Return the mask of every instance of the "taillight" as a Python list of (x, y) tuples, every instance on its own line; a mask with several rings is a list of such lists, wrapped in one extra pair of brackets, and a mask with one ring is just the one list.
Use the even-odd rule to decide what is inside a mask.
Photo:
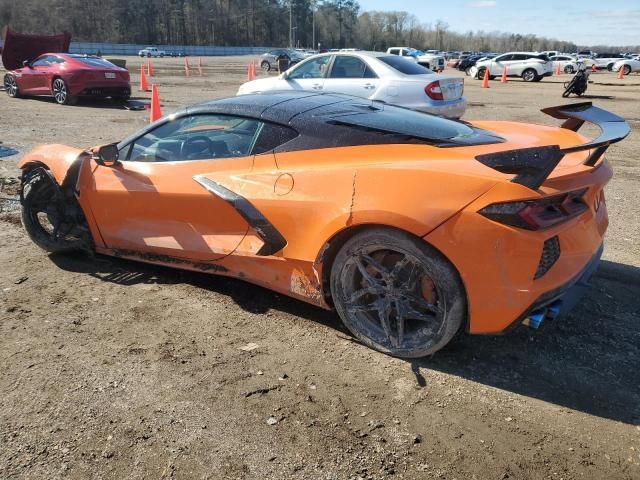
[(442, 100), (444, 99), (441, 87), (439, 81), (435, 81), (430, 83), (425, 87), (424, 91), (431, 99), (436, 100)]
[(478, 212), (484, 216), (499, 223), (530, 230), (538, 230), (545, 229), (564, 222), (579, 215), (588, 209), (583, 197), (587, 190), (586, 188), (581, 190), (532, 200), (499, 203), (491, 204)]

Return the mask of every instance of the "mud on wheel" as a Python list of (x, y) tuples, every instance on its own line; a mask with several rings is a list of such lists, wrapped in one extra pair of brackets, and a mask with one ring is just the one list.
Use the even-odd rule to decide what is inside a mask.
[(22, 187), (22, 224), (33, 242), (41, 248), (51, 253), (89, 249), (89, 235), (84, 216), (74, 197), (66, 195), (60, 187), (44, 168), (36, 168), (24, 175)]
[(402, 232), (391, 229), (377, 228), (357, 234), (344, 244), (335, 259), (331, 272), (331, 293), (338, 313), (349, 330), (366, 345), (397, 357), (419, 357), (431, 354), (445, 346), (466, 323), (466, 295), (457, 271), (440, 253), (421, 240)]

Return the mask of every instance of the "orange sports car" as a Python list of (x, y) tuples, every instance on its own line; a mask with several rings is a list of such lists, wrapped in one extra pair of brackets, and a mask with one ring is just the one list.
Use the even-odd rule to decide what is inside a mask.
[[(609, 145), (624, 138), (630, 131), (624, 119), (586, 103), (544, 109), (545, 113), (564, 121), (559, 127), (499, 121), (459, 122), (345, 95), (291, 92), (236, 97), (195, 105), (152, 124), (120, 142), (86, 150), (57, 145), (40, 146), (21, 159), (23, 224), (35, 243), (49, 252), (84, 249), (107, 255), (239, 278), (328, 309), (334, 308), (352, 333), (366, 345), (396, 356), (417, 357), (431, 354), (446, 345), (458, 332), (496, 334), (521, 323), (535, 328), (571, 307), (598, 264), (608, 220), (603, 190), (613, 171), (602, 155)], [(601, 128), (600, 136), (590, 140), (576, 132), (587, 121)]]

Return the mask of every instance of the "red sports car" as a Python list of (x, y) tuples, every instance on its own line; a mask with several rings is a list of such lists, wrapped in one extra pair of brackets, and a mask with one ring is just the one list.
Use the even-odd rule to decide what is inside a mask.
[(10, 97), (32, 96), (39, 95), (53, 96), (56, 102), (60, 104), (74, 104), (79, 97), (89, 96), (94, 97), (110, 97), (117, 101), (127, 101), (131, 93), (129, 70), (117, 66), (99, 57), (85, 55), (62, 53), (44, 53), (32, 61), (24, 60), (23, 67), (14, 69), (5, 74), (4, 81), (5, 90)]

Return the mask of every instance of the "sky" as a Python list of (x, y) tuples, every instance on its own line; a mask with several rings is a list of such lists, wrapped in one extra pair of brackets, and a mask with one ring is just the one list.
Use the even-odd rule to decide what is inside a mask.
[(473, 30), (499, 31), (525, 34), (529, 33), (574, 42), (581, 46), (602, 45), (640, 45), (640, 0), (441, 0), (358, 0), (362, 11), (375, 10), (402, 10), (415, 14), (422, 23), (434, 23), (439, 19), (445, 21), (453, 31), (462, 32)]

